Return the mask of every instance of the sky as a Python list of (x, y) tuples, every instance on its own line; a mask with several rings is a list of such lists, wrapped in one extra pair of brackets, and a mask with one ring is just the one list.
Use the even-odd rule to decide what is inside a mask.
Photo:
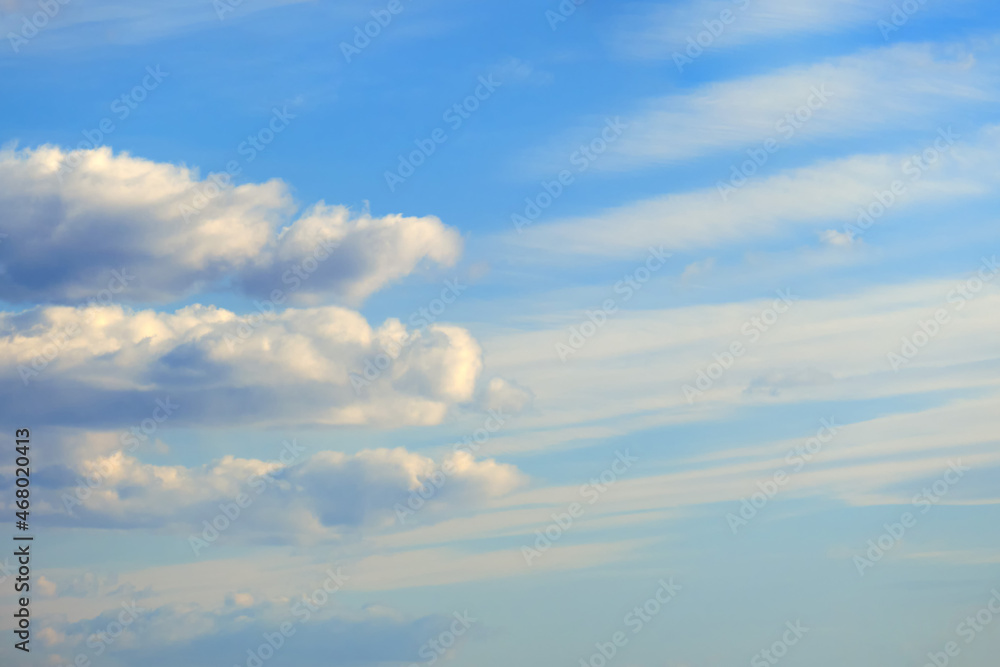
[[(996, 218), (1000, 177), (1000, 11), (986, 0), (685, 0), (680, 2), (356, 0), (0, 0), (0, 305), (1, 537), (0, 602), (4, 617), (0, 664), (55, 667), (410, 667), (532, 667), (993, 666), (1000, 646), (1000, 346), (1000, 230)], [(18, 442), (29, 432), (29, 529), (17, 530)], [(18, 536), (31, 535), (30, 589), (16, 593)], [(27, 595), (31, 643), (11, 631)]]

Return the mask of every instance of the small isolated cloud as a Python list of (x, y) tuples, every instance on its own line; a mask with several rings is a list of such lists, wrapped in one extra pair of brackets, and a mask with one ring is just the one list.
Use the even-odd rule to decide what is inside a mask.
[(51, 597), (56, 595), (57, 588), (56, 584), (43, 575), (41, 575), (36, 583), (38, 591), (44, 596)]
[(831, 373), (814, 368), (805, 368), (786, 371), (775, 371), (766, 373), (753, 378), (745, 389), (744, 394), (749, 395), (760, 395), (779, 396), (782, 392), (793, 388), (832, 384), (836, 380)]
[(716, 263), (716, 259), (711, 257), (703, 260), (697, 261), (687, 265), (681, 275), (681, 282), (688, 282), (693, 279), (709, 272), (713, 269)]
[(822, 242), (828, 245), (838, 247), (849, 247), (857, 243), (861, 243), (861, 239), (856, 239), (849, 229), (842, 232), (830, 229), (824, 231), (819, 235)]
[(62, 633), (50, 627), (44, 627), (38, 631), (38, 638), (47, 646), (53, 646), (65, 642), (66, 636)]
[(254, 603), (254, 599), (252, 595), (248, 593), (231, 593), (226, 600), (227, 606), (230, 606), (238, 608), (245, 608), (252, 607)]
[(547, 85), (555, 79), (551, 73), (537, 70), (531, 63), (515, 57), (511, 57), (504, 60), (492, 69), (491, 71), (501, 83), (540, 85)]

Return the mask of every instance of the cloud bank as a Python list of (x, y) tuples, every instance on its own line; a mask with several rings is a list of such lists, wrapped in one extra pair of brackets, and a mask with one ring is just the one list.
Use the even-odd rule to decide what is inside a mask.
[(278, 289), (292, 302), (313, 304), (337, 300), (354, 303), (414, 271), (424, 262), (451, 267), (461, 254), (461, 236), (434, 216), (421, 217), (353, 215), (348, 209), (319, 202), (293, 221), (296, 206), (281, 180), (237, 185), (217, 174), (201, 180), (195, 169), (118, 154), (105, 147), (67, 151), (51, 145), (32, 149), (0, 151), (0, 206), (5, 211), (0, 248), (0, 298), (11, 302), (81, 302), (108, 288), (116, 271), (128, 277), (117, 298), (126, 303), (166, 303), (231, 280), (252, 296), (268, 297)]
[[(128, 310), (120, 306), (44, 307), (18, 313), (0, 313), (0, 369), (11, 414), (66, 426), (117, 428), (155, 416), (180, 425), (373, 424), (383, 426), (439, 424), (452, 407), (474, 402), (483, 365), (481, 348), (466, 329), (437, 323), (413, 332), (393, 318), (374, 329), (358, 312), (335, 306), (255, 313), (247, 318), (214, 306), (192, 305), (172, 313)], [(398, 355), (374, 380), (361, 384), (350, 381), (386, 349), (399, 349)], [(156, 412), (157, 401), (168, 400), (178, 406), (165, 417)]]

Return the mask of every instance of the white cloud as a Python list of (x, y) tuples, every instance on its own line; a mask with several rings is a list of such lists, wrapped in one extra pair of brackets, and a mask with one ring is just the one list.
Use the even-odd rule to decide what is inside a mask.
[(840, 247), (848, 247), (854, 244), (856, 241), (855, 237), (848, 231), (845, 232), (829, 229), (824, 231), (820, 234), (820, 238), (823, 243), (833, 246)]
[[(390, 215), (375, 219), (366, 213), (352, 218), (350, 210), (342, 206), (327, 206), (321, 202), (283, 230), (241, 276), (248, 292), (266, 297), (276, 288), (290, 291), (293, 300), (318, 302), (328, 293), (339, 294), (352, 303), (359, 302), (382, 287), (408, 275), (425, 259), (443, 266), (453, 266), (461, 251), (461, 241), (456, 231), (443, 226), (435, 217), (416, 218)], [(309, 274), (310, 257), (326, 246), (332, 246), (330, 257), (316, 261), (316, 268)], [(292, 268), (300, 266), (307, 277), (302, 279)]]
[[(373, 424), (382, 426), (440, 423), (452, 406), (473, 402), (482, 366), (482, 352), (476, 340), (463, 328), (438, 324), (410, 333), (398, 320), (389, 319), (375, 330), (359, 313), (335, 306), (287, 310), (274, 314), (243, 317), (221, 308), (193, 305), (171, 313), (148, 311), (131, 312), (117, 306), (76, 308), (56, 305), (18, 313), (0, 313), (0, 371), (10, 389), (8, 398), (21, 405), (22, 416), (42, 409), (59, 413), (61, 423), (83, 425), (134, 423), (150, 415), (156, 399), (168, 397), (180, 406), (170, 418), (173, 424), (241, 423), (246, 424)], [(376, 378), (362, 380), (364, 369), (396, 340), (408, 335), (410, 341)]]
[[(970, 114), (977, 104), (985, 110), (996, 99), (995, 46), (902, 44), (831, 58), (816, 63), (792, 65), (743, 78), (708, 82), (686, 92), (648, 99), (628, 114), (616, 109), (626, 127), (621, 136), (590, 162), (591, 169), (623, 171), (679, 162), (731, 150), (737, 165), (747, 159), (744, 148), (761, 149), (771, 139), (780, 147), (831, 138), (864, 136), (878, 130), (892, 131), (924, 129), (930, 119)], [(602, 118), (532, 154), (532, 170), (540, 164), (545, 171), (564, 169), (566, 158), (581, 143), (588, 143), (599, 134)]]
[[(854, 26), (870, 25), (877, 36), (875, 23), (883, 13), (888, 14), (893, 3), (889, 0), (814, 0), (805, 3), (794, 0), (690, 0), (684, 3), (648, 4), (622, 20), (614, 42), (621, 52), (636, 58), (671, 58), (675, 52), (684, 52), (690, 40), (697, 40), (699, 33), (708, 32), (712, 39), (702, 38), (708, 49), (725, 49), (785, 36), (834, 32)], [(733, 18), (723, 25), (719, 20), (720, 14), (728, 10)]]
[[(351, 456), (336, 452), (323, 452), (310, 459), (303, 467), (290, 476), (290, 480), (311, 491), (308, 500), (323, 525), (387, 525), (396, 521), (395, 507), (397, 503), (405, 506), (413, 493), (421, 489), (434, 491), (427, 505), (420, 508), (422, 518), (438, 517), (444, 513), (455, 513), (504, 495), (522, 485), (527, 479), (515, 467), (490, 460), (477, 461), (468, 452), (458, 451), (446, 455), (439, 464), (429, 458), (397, 448), (392, 450), (368, 450)], [(444, 467), (452, 471), (438, 488), (431, 480)]]
[(714, 269), (716, 261), (715, 258), (710, 257), (705, 259), (688, 264), (684, 269), (681, 275), (681, 282), (687, 282), (697, 277), (710, 272)]
[(507, 57), (491, 69), (501, 83), (537, 85), (546, 85), (551, 83), (554, 79), (553, 75), (547, 72), (537, 70), (532, 63), (515, 57)]
[[(223, 502), (232, 505), (241, 493), (251, 500), (227, 529), (227, 540), (239, 535), (252, 535), (271, 543), (282, 540), (294, 543), (337, 538), (346, 530), (387, 528), (397, 523), (397, 506), (406, 506), (419, 490), (427, 497), (419, 506), (421, 522), (434, 522), (444, 516), (459, 514), (511, 492), (524, 484), (527, 478), (515, 467), (488, 459), (478, 461), (466, 451), (456, 450), (437, 460), (400, 448), (362, 450), (351, 455), (335, 451), (306, 452), (303, 444), (286, 441), (276, 460), (244, 459), (230, 455), (200, 466), (160, 465), (143, 462), (123, 451), (89, 456), (82, 452), (63, 485), (57, 484), (45, 468), (39, 471), (51, 491), (36, 511), (63, 525), (100, 528), (148, 528), (173, 531), (182, 539), (202, 533), (203, 523), (220, 514)], [(91, 480), (82, 494), (78, 492), (79, 480)], [(442, 470), (448, 471), (443, 483), (439, 478)]]
[(56, 595), (57, 585), (43, 575), (39, 577), (37, 584), (38, 590), (43, 596), (52, 597)]
[[(572, 447), (592, 447), (600, 441), (671, 424), (717, 421), (754, 405), (786, 406), (934, 394), (941, 391), (974, 392), (996, 387), (997, 348), (981, 331), (996, 329), (999, 297), (996, 278), (967, 302), (955, 290), (980, 268), (977, 260), (965, 276), (884, 286), (813, 298), (793, 287), (791, 293), (800, 298), (764, 332), (749, 323), (773, 304), (771, 299), (618, 312), (564, 364), (554, 346), (567, 340), (567, 325), (553, 324), (553, 313), (547, 309), (517, 332), (508, 327), (482, 335), (492, 371), (524, 381), (534, 392), (534, 411), (519, 418), (516, 431), (503, 433), (490, 441), (490, 454), (503, 456)], [(889, 352), (900, 353), (902, 337), (910, 337), (942, 307), (950, 314), (947, 325), (896, 373), (889, 364)], [(683, 390), (736, 341), (747, 350), (708, 390), (689, 405)], [(561, 321), (579, 321), (577, 312)]]
[[(652, 245), (681, 250), (712, 248), (754, 238), (780, 235), (796, 226), (828, 226), (833, 219), (856, 225), (861, 210), (881, 204), (875, 197), (899, 181), (904, 187), (889, 208), (873, 219), (876, 225), (913, 205), (990, 194), (995, 187), (998, 168), (997, 148), (1000, 143), (1000, 129), (989, 126), (975, 136), (963, 137), (945, 129), (929, 133), (923, 144), (907, 152), (894, 155), (858, 155), (749, 179), (742, 187), (725, 190), (715, 187), (643, 200), (607, 210), (596, 215), (524, 227), (519, 234), (509, 234), (514, 243), (547, 250), (614, 257), (631, 257)], [(926, 162), (919, 156), (926, 148), (934, 153), (934, 163)]]
[[(588, 519), (573, 528), (572, 545), (579, 540), (597, 545), (615, 544), (608, 534), (630, 524), (655, 523), (686, 516), (694, 506), (716, 505), (719, 525), (725, 525), (725, 512), (738, 510), (740, 500), (759, 490), (757, 483), (773, 478), (775, 471), (785, 470), (787, 480), (774, 501), (776, 516), (804, 498), (821, 499), (837, 505), (908, 505), (923, 483), (936, 479), (956, 461), (974, 470), (946, 500), (947, 504), (988, 505), (997, 503), (990, 473), (1000, 467), (1000, 453), (996, 449), (998, 417), (987, 408), (998, 399), (995, 393), (983, 399), (958, 401), (926, 410), (897, 413), (848, 424), (831, 415), (836, 432), (823, 431), (827, 441), (810, 460), (785, 458), (816, 434), (822, 415), (830, 422), (830, 411), (817, 410), (815, 427), (798, 437), (773, 441), (761, 446), (738, 445), (731, 449), (669, 462), (669, 471), (622, 477), (588, 512)], [(425, 544), (469, 543), (498, 536), (530, 535), (550, 521), (553, 513), (580, 499), (579, 484), (531, 488), (496, 499), (487, 515), (455, 517), (438, 524), (377, 538), (384, 548), (418, 547)], [(568, 545), (558, 544), (555, 553)]]
[[(73, 4), (71, 11), (59, 11), (46, 25), (47, 33), (45, 39), (18, 53), (18, 57), (37, 52), (99, 46), (112, 42), (128, 44), (142, 43), (217, 24), (222, 20), (245, 16), (263, 10), (301, 2), (305, 0), (265, 0), (253, 5), (242, 3), (205, 3), (198, 0), (145, 0), (141, 2), (123, 2), (119, 0), (96, 0), (83, 5)], [(7, 35), (9, 31), (20, 31), (26, 17), (31, 17), (40, 10), (37, 0), (4, 0), (11, 13), (7, 16), (0, 16), (0, 34)], [(61, 9), (65, 2), (59, 2)]]
[(110, 285), (113, 269), (131, 276), (124, 288), (115, 284), (116, 299), (125, 302), (169, 301), (230, 278), (243, 285), (251, 295), (269, 298), (275, 289), (291, 301), (315, 303), (335, 298), (355, 302), (414, 271), (423, 261), (450, 267), (462, 252), (460, 235), (433, 216), (421, 217), (352, 215), (346, 208), (319, 203), (295, 221), (290, 219), (296, 208), (285, 184), (278, 180), (234, 186), (208, 178), (201, 180), (195, 170), (114, 153), (107, 147), (66, 152), (55, 146), (33, 149), (0, 151), (0, 207), (4, 208), (3, 232), (9, 235), (0, 246), (0, 299), (71, 302), (95, 298)]
[(493, 377), (487, 384), (481, 402), (485, 410), (497, 410), (510, 413), (520, 413), (530, 405), (534, 397), (530, 389), (521, 386), (515, 382), (499, 377)]

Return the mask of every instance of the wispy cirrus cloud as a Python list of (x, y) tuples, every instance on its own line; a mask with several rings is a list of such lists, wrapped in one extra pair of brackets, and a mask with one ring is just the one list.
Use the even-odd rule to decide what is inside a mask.
[[(889, 0), (818, 0), (806, 3), (789, 0), (690, 0), (680, 3), (648, 3), (639, 5), (620, 20), (613, 42), (619, 51), (631, 57), (647, 59), (669, 59), (677, 52), (682, 52), (702, 32), (708, 32), (712, 39), (702, 48), (729, 49), (771, 39), (818, 34), (829, 34), (853, 28), (871, 26), (873, 30), (877, 20), (882, 14), (890, 12), (893, 3)], [(719, 18), (726, 11), (730, 17), (724, 24)]]
[[(220, 21), (300, 2), (305, 0), (266, 0), (256, 3), (222, 0), (217, 2), (146, 0), (139, 2), (122, 2), (118, 0), (100, 0), (95, 2), (83, 3), (60, 1), (52, 19), (42, 23), (45, 35), (44, 39), (35, 40), (31, 37), (31, 46), (17, 49), (16, 57), (25, 57), (37, 53), (49, 53), (73, 49), (84, 49), (113, 44), (139, 44), (196, 30), (219, 26)], [(0, 17), (0, 32), (6, 37), (12, 32), (17, 33), (42, 9), (38, 0), (7, 0), (8, 15)], [(12, 53), (5, 48), (0, 53), (7, 57)]]
[[(985, 283), (977, 294), (966, 291), (968, 282), (989, 274), (988, 262), (996, 266), (996, 253), (989, 253), (982, 262), (977, 255), (964, 274), (820, 296), (792, 291), (793, 306), (765, 326), (760, 314), (772, 306), (774, 298), (624, 311), (616, 314), (565, 364), (553, 346), (566, 338), (567, 324), (553, 323), (548, 311), (523, 329), (506, 328), (483, 334), (483, 342), (491, 351), (491, 369), (502, 375), (519, 377), (533, 388), (537, 413), (518, 418), (518, 431), (499, 435), (490, 442), (490, 454), (503, 457), (523, 456), (569, 448), (586, 448), (655, 428), (716, 422), (748, 408), (801, 410), (803, 405), (876, 401), (922, 396), (935, 403), (943, 391), (972, 396), (996, 386), (994, 371), (999, 362), (995, 347), (979, 333), (996, 324), (997, 277)], [(895, 370), (889, 354), (901, 355), (901, 338), (911, 336), (942, 307), (950, 317), (937, 336)], [(745, 350), (708, 384), (698, 384), (699, 373), (728, 353), (735, 341)], [(691, 402), (685, 392), (685, 384), (704, 390)], [(650, 288), (671, 292), (668, 277)], [(570, 311), (562, 322), (576, 322), (581, 314)], [(588, 407), (599, 398), (601, 407)]]
[[(897, 154), (855, 155), (766, 175), (743, 177), (739, 188), (731, 186), (731, 173), (721, 172), (715, 186), (700, 190), (657, 197), (612, 208), (596, 215), (529, 226), (509, 236), (512, 244), (563, 252), (610, 257), (630, 257), (651, 245), (680, 250), (707, 249), (753, 239), (779, 236), (797, 227), (813, 227), (819, 233), (830, 229), (843, 235), (842, 227), (857, 227), (859, 216), (870, 208), (875, 212), (867, 226), (919, 204), (975, 199), (992, 194), (996, 184), (998, 130), (989, 126), (972, 136), (962, 136), (949, 126), (928, 133), (922, 143), (915, 143), (911, 150)], [(893, 201), (887, 207), (877, 198), (888, 190)], [(901, 184), (896, 193), (890, 192), (894, 182)]]
[[(995, 45), (984, 42), (973, 45), (907, 44), (866, 50), (807, 64), (795, 64), (743, 78), (716, 80), (680, 93), (648, 98), (620, 116), (627, 129), (593, 164), (593, 169), (608, 171), (632, 171), (750, 147), (758, 147), (769, 139), (782, 146), (850, 137), (869, 136), (878, 131), (912, 130), (925, 127), (930, 119), (951, 116), (964, 117), (996, 100), (997, 62)], [(575, 134), (558, 138), (530, 153), (531, 170), (560, 168), (568, 155), (602, 123), (582, 119)]]

